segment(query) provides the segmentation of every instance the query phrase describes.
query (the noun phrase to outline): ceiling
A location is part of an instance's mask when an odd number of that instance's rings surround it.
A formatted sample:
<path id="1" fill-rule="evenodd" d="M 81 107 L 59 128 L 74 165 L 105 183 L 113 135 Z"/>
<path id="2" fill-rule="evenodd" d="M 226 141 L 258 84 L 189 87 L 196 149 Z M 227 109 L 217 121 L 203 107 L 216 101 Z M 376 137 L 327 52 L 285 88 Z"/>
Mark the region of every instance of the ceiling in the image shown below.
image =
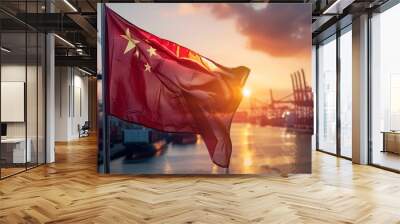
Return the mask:
<path id="1" fill-rule="evenodd" d="M 56 47 L 56 64 L 61 65 L 68 65 L 83 66 L 95 72 L 96 64 L 96 32 L 97 18 L 96 7 L 98 2 L 150 2 L 148 1 L 139 1 L 127 0 L 123 1 L 79 0 L 48 0 L 47 6 L 45 0 L 1 0 L 0 5 L 0 21 L 2 32 L 9 33 L 15 33 L 27 30 L 43 32 L 55 32 L 58 36 L 55 41 Z M 308 3 L 312 4 L 313 12 L 312 26 L 313 34 L 313 42 L 318 41 L 321 36 L 329 35 L 325 33 L 340 20 L 349 16 L 353 16 L 382 4 L 387 0 L 272 0 L 268 2 L 281 3 Z M 15 40 L 15 45 L 19 45 L 19 38 L 12 38 L 12 34 L 8 34 L 5 38 L 10 38 Z M 157 2 L 169 2 L 167 1 L 154 1 Z"/>

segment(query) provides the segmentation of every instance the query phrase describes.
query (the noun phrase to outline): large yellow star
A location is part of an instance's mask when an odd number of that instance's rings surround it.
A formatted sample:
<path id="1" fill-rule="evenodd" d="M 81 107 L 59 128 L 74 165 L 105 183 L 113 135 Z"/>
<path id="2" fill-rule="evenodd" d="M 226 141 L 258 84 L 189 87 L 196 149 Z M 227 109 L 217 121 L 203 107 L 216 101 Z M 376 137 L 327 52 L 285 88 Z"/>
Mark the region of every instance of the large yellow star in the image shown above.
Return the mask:
<path id="1" fill-rule="evenodd" d="M 157 55 L 156 50 L 155 48 L 154 50 L 154 48 L 150 46 L 149 50 L 148 48 L 147 50 L 150 56 L 150 57 L 154 55 L 154 56 Z"/>
<path id="2" fill-rule="evenodd" d="M 133 39 L 133 36 L 132 38 L 129 30 L 127 27 L 125 34 L 126 35 L 122 35 L 120 36 L 127 40 L 128 40 L 128 42 L 125 50 L 124 53 L 125 54 L 136 47 L 136 43 L 137 45 L 140 41 Z"/>

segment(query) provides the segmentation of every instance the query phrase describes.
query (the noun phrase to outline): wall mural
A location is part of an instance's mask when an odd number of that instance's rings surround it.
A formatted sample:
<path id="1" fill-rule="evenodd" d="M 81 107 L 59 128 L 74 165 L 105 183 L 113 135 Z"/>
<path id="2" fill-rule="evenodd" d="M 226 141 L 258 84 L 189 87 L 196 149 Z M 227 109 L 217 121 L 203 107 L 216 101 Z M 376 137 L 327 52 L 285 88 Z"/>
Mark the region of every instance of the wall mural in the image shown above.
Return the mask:
<path id="1" fill-rule="evenodd" d="M 226 3 L 193 3 L 163 4 L 113 3 L 104 5 L 99 18 L 99 50 L 103 59 L 99 65 L 99 90 L 100 139 L 105 136 L 99 143 L 99 172 L 134 174 L 228 174 L 311 173 L 311 138 L 313 131 L 313 94 L 311 88 L 311 4 L 245 3 L 236 4 Z"/>

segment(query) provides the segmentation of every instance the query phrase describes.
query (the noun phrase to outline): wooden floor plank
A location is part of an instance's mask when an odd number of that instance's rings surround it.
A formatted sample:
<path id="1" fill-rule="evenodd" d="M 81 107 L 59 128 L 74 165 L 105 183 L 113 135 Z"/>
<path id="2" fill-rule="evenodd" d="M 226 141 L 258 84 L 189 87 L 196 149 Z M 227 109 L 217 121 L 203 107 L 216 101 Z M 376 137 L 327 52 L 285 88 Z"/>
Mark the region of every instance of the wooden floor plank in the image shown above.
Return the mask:
<path id="1" fill-rule="evenodd" d="M 118 175 L 98 175 L 96 166 L 97 148 L 95 137 L 91 137 L 65 144 L 56 144 L 56 163 L 40 167 L 0 181 L 0 223 L 400 223 L 400 175 L 368 166 L 355 165 L 348 161 L 318 152 L 313 152 L 313 174 L 290 175 L 286 178 L 277 175 L 263 176 L 167 176 L 143 176 L 139 177 Z"/>

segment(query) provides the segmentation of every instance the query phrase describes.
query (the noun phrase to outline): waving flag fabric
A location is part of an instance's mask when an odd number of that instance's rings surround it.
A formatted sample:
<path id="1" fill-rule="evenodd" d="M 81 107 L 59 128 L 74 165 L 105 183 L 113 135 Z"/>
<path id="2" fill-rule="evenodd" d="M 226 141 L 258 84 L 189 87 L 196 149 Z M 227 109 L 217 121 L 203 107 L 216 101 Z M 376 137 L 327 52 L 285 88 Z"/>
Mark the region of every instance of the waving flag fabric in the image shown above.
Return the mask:
<path id="1" fill-rule="evenodd" d="M 200 134 L 206 144 L 210 157 L 214 163 L 222 167 L 229 167 L 232 145 L 230 138 L 230 129 L 232 118 L 241 100 L 241 90 L 249 73 L 249 69 L 245 67 L 228 68 L 208 59 L 189 49 L 167 40 L 160 38 L 133 25 L 108 8 L 106 8 L 106 62 L 105 69 L 107 77 L 106 89 L 107 113 L 123 120 L 140 124 L 158 130 L 169 132 Z"/>

